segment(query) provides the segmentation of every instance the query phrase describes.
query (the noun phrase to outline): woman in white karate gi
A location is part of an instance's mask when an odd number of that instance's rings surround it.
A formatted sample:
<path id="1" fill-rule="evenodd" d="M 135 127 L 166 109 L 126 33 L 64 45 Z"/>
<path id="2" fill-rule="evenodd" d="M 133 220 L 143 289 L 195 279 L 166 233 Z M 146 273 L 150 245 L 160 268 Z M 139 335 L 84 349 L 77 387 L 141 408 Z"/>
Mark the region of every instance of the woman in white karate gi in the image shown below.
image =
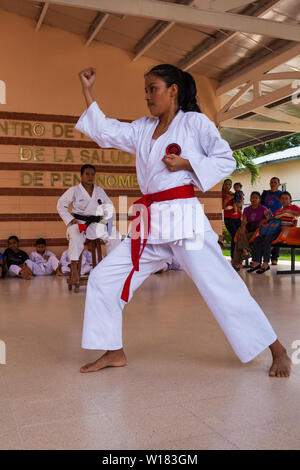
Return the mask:
<path id="1" fill-rule="evenodd" d="M 170 262 L 173 255 L 192 279 L 223 330 L 235 352 L 242 362 L 250 361 L 267 347 L 271 350 L 273 362 L 269 372 L 270 376 L 287 377 L 290 372 L 290 359 L 260 307 L 251 296 L 244 282 L 224 257 L 218 243 L 218 239 L 193 192 L 193 184 L 205 192 L 233 171 L 236 165 L 229 144 L 222 139 L 214 124 L 201 112 L 196 101 L 196 86 L 192 76 L 171 65 L 163 64 L 152 69 L 145 76 L 145 97 L 150 112 L 155 118 L 143 118 L 131 123 L 123 123 L 106 117 L 92 97 L 91 90 L 96 78 L 95 68 L 84 69 L 79 75 L 88 108 L 82 115 L 76 125 L 76 129 L 90 137 L 104 148 L 116 148 L 136 154 L 137 177 L 143 197 L 141 201 L 147 208 L 143 213 L 151 215 L 151 220 L 142 217 L 135 229 L 133 222 L 131 234 L 92 271 L 88 281 L 82 341 L 82 348 L 107 351 L 98 360 L 82 367 L 81 372 L 93 372 L 109 366 L 123 366 L 127 364 L 122 342 L 122 311 L 126 301 L 130 300 L 134 292 L 151 273 L 161 268 L 162 262 Z M 170 215 L 170 205 L 182 208 L 181 215 L 182 222 L 179 232 L 174 229 L 178 226 L 180 210 L 174 216 L 174 224 L 166 236 L 161 222 Z"/>

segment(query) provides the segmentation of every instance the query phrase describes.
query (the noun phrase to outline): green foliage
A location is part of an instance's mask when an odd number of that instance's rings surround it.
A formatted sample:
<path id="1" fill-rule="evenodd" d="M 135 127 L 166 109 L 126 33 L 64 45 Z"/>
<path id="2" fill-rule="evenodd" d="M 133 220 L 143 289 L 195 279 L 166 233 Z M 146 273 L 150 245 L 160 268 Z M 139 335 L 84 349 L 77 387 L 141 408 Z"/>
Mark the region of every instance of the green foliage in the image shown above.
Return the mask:
<path id="1" fill-rule="evenodd" d="M 244 171 L 246 170 L 250 172 L 251 178 L 251 185 L 252 183 L 253 185 L 257 178 L 260 174 L 260 172 L 259 168 L 252 159 L 251 152 L 247 152 L 240 150 L 233 152 L 233 155 L 236 160 L 237 165 L 236 168 L 235 172 L 239 172 Z"/>
<path id="2" fill-rule="evenodd" d="M 251 178 L 251 184 L 253 185 L 260 174 L 259 167 L 255 163 L 255 158 L 266 155 L 271 154 L 275 152 L 282 151 L 289 148 L 300 146 L 300 133 L 292 135 L 283 138 L 261 144 L 254 147 L 249 147 L 245 149 L 233 152 L 233 156 L 236 158 L 237 166 L 235 172 L 237 173 L 245 170 L 250 172 Z"/>
<path id="3" fill-rule="evenodd" d="M 222 226 L 222 237 L 224 245 L 230 245 L 231 243 L 231 237 L 229 233 L 224 224 Z"/>
<path id="4" fill-rule="evenodd" d="M 300 133 L 296 134 L 285 137 L 258 145 L 254 147 L 250 147 L 242 151 L 248 156 L 254 158 L 274 153 L 275 152 L 286 150 L 287 148 L 291 148 L 295 147 L 300 146 Z"/>

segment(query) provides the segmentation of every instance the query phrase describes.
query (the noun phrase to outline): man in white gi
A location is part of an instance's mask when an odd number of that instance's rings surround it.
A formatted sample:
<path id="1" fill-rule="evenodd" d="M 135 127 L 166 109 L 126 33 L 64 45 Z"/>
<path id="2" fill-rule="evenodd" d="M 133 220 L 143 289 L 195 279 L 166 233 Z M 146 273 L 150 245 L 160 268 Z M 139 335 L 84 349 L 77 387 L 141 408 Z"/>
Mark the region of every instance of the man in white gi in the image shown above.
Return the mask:
<path id="1" fill-rule="evenodd" d="M 88 239 L 92 240 L 100 238 L 106 243 L 107 254 L 120 242 L 118 232 L 112 227 L 113 209 L 113 204 L 101 187 L 95 185 L 96 168 L 93 165 L 87 164 L 81 167 L 81 183 L 68 189 L 59 199 L 57 205 L 58 212 L 67 226 L 67 237 L 69 241 L 69 255 L 71 262 L 71 272 L 72 282 L 76 284 L 79 280 L 77 265 L 80 255 L 83 250 L 85 240 Z M 68 210 L 71 205 L 71 212 Z"/>
<path id="2" fill-rule="evenodd" d="M 213 231 L 194 191 L 194 185 L 204 192 L 210 189 L 235 170 L 236 163 L 229 145 L 220 135 L 215 125 L 199 109 L 196 98 L 197 92 L 194 79 L 190 74 L 168 64 L 162 64 L 152 68 L 145 76 L 145 95 L 149 110 L 153 118 L 145 117 L 131 123 L 127 123 L 107 118 L 92 97 L 91 89 L 95 81 L 96 73 L 94 68 L 83 70 L 79 75 L 88 108 L 82 115 L 75 127 L 98 143 L 102 148 L 117 148 L 136 155 L 136 166 L 138 182 L 143 196 L 136 202 L 140 205 L 133 217 L 131 235 L 97 265 L 90 274 L 87 289 L 82 342 L 83 348 L 107 351 L 100 358 L 80 369 L 83 373 L 96 371 L 109 366 L 120 367 L 127 364 L 122 341 L 122 310 L 135 291 L 150 274 L 161 268 L 163 262 L 170 262 L 173 256 L 191 278 L 218 322 L 235 352 L 242 362 L 248 362 L 269 346 L 273 359 L 269 376 L 288 377 L 290 373 L 290 360 L 264 313 L 250 293 L 242 279 L 224 257 L 218 243 L 218 235 Z M 167 225 L 171 230 L 165 234 L 160 221 L 171 220 Z M 169 219 L 170 210 L 173 206 L 179 210 L 174 217 Z M 145 218 L 139 216 L 138 212 L 145 214 Z"/>
<path id="3" fill-rule="evenodd" d="M 36 239 L 36 250 L 29 255 L 30 260 L 34 263 L 33 274 L 38 276 L 55 274 L 59 274 L 58 265 L 59 267 L 59 261 L 54 253 L 46 248 L 46 240 L 42 238 Z"/>

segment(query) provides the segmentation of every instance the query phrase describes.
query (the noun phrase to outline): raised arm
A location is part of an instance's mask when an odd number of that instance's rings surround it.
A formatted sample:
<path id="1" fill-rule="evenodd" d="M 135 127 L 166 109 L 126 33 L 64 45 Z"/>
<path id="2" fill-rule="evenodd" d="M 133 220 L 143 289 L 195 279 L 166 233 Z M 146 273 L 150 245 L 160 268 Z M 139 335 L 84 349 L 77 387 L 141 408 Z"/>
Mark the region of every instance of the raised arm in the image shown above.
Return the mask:
<path id="1" fill-rule="evenodd" d="M 88 107 L 83 113 L 75 126 L 75 128 L 92 139 L 102 148 L 115 148 L 132 153 L 136 153 L 136 149 L 140 124 L 145 118 L 129 123 L 121 122 L 115 119 L 106 118 L 105 114 L 102 112 L 92 95 L 92 88 L 96 79 L 96 70 L 93 68 L 88 68 L 79 73 L 79 78 L 81 82 L 84 97 Z"/>

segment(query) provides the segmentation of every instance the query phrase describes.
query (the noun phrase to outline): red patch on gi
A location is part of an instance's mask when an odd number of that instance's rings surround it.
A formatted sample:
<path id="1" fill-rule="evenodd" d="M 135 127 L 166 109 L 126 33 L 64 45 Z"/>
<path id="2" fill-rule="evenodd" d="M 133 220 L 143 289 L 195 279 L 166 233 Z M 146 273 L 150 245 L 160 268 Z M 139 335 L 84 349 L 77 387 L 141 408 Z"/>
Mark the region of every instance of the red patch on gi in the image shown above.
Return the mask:
<path id="1" fill-rule="evenodd" d="M 166 153 L 167 155 L 174 154 L 180 156 L 181 152 L 181 147 L 176 143 L 171 143 L 173 144 L 169 144 L 166 149 Z"/>
<path id="2" fill-rule="evenodd" d="M 78 224 L 78 226 L 80 233 L 83 232 L 85 232 L 87 229 L 87 225 L 85 224 Z"/>

